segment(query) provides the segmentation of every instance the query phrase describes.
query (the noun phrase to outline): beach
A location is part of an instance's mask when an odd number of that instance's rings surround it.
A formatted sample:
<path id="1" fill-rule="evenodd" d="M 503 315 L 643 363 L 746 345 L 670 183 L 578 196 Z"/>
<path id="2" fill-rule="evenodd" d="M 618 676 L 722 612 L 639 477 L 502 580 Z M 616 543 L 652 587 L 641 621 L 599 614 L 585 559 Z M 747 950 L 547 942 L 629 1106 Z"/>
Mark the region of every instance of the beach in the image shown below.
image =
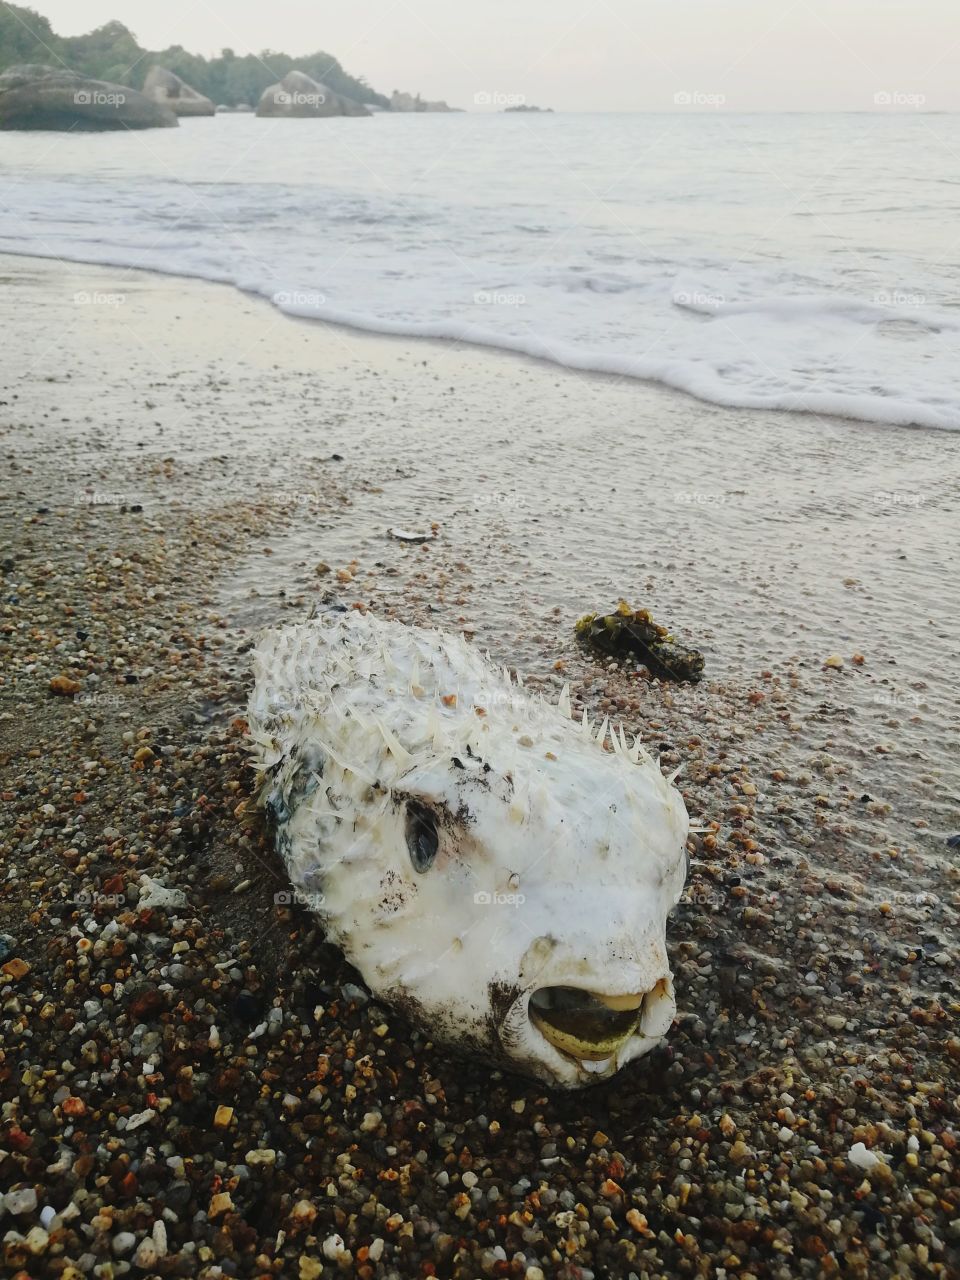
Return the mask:
<path id="1" fill-rule="evenodd" d="M 292 317 L 235 288 L 120 268 L 3 256 L 0 423 L 10 479 L 0 506 L 3 582 L 3 878 L 0 882 L 0 1185 L 6 1264 L 24 1274 L 75 1276 L 112 1257 L 115 1274 L 357 1276 L 755 1277 L 960 1275 L 960 1182 L 956 1164 L 959 875 L 950 837 L 960 831 L 958 633 L 960 433 L 707 404 L 668 388 L 460 344 L 384 336 Z M 374 1000 L 298 905 L 253 805 L 243 737 L 251 642 L 260 626 L 303 618 L 320 599 L 466 634 L 552 697 L 569 681 L 575 705 L 636 731 L 681 787 L 695 827 L 689 885 L 667 931 L 680 1015 L 664 1047 L 595 1089 L 567 1095 L 454 1056 Z M 663 683 L 591 658 L 573 640 L 578 615 L 611 608 L 624 596 L 706 655 L 700 685 Z"/>

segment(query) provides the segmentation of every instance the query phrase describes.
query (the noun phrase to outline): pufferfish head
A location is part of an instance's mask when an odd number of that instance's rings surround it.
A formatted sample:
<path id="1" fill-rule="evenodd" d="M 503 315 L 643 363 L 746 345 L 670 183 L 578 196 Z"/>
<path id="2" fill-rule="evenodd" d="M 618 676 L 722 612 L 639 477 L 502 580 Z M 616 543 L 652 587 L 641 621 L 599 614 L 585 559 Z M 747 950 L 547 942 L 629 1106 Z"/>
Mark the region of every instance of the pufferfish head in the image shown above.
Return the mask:
<path id="1" fill-rule="evenodd" d="M 687 869 L 687 816 L 681 797 L 646 753 L 612 734 L 610 751 L 605 722 L 600 736 L 551 706 L 523 718 L 513 708 L 503 717 L 491 712 L 473 743 L 411 761 L 388 780 L 364 777 L 328 758 L 314 799 L 295 804 L 283 828 L 288 868 L 299 887 L 320 890 L 328 935 L 340 945 L 374 992 L 402 1009 L 436 1040 L 461 1046 L 547 1083 L 573 1088 L 607 1078 L 660 1043 L 674 1021 L 675 1002 L 665 940 L 667 915 L 682 893 Z"/>

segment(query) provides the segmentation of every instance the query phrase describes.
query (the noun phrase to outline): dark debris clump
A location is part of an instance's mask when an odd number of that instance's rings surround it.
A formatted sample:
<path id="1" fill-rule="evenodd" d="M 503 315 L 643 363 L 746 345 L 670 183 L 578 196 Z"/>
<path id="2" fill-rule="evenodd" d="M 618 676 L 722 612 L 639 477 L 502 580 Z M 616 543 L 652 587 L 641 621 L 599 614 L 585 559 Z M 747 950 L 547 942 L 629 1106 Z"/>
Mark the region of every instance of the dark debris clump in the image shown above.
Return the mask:
<path id="1" fill-rule="evenodd" d="M 615 612 L 608 614 L 586 614 L 576 622 L 576 632 L 580 643 L 606 656 L 621 658 L 637 657 L 655 677 L 668 680 L 697 682 L 703 677 L 704 659 L 701 651 L 683 646 L 669 633 L 668 629 L 656 623 L 647 609 L 633 610 L 625 600 L 621 599 Z"/>

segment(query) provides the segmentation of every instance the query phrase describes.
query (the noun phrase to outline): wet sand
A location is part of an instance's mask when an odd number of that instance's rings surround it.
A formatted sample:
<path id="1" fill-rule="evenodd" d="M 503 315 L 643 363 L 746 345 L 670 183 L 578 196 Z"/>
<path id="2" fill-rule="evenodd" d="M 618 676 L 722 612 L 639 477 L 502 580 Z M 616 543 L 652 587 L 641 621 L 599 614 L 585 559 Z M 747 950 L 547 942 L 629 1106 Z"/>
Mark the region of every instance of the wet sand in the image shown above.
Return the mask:
<path id="1" fill-rule="evenodd" d="M 958 852 L 946 840 L 960 829 L 959 435 L 714 408 L 661 389 L 452 345 L 408 342 L 295 322 L 225 287 L 12 257 L 1 261 L 4 347 L 0 423 L 12 478 L 0 508 L 4 582 L 3 687 L 2 1021 L 0 1175 L 8 1263 L 38 1276 L 113 1258 L 143 1274 L 318 1274 L 502 1276 L 819 1275 L 958 1275 L 960 1188 L 956 1166 Z M 681 1016 L 665 1048 L 596 1089 L 570 1097 L 454 1059 L 366 996 L 302 911 L 274 902 L 284 876 L 250 807 L 241 740 L 249 642 L 260 624 L 303 616 L 323 593 L 413 621 L 463 629 L 546 690 L 570 680 L 577 704 L 617 716 L 675 768 L 696 825 L 690 885 L 669 932 Z M 666 685 L 590 660 L 571 640 L 574 619 L 623 595 L 646 607 L 707 657 L 702 685 Z M 430 530 L 427 544 L 397 542 L 388 529 Z M 867 1170 L 848 1159 L 859 1141 L 880 1158 Z M 164 906 L 150 883 L 164 884 L 183 906 Z"/>

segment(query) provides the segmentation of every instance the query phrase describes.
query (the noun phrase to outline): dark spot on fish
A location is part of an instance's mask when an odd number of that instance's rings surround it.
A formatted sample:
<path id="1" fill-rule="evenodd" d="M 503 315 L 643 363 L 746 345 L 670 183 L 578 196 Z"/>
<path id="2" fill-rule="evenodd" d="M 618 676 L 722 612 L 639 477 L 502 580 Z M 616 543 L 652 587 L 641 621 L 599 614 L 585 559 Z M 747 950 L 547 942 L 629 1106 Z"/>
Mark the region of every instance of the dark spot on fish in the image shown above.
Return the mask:
<path id="1" fill-rule="evenodd" d="M 378 904 L 380 913 L 386 916 L 394 915 L 401 911 L 406 904 L 409 891 L 416 894 L 416 886 L 412 884 L 408 885 L 395 869 L 391 868 L 386 871 L 381 879 L 382 896 Z"/>
<path id="2" fill-rule="evenodd" d="M 516 1035 L 511 1035 L 511 1029 L 508 1023 L 508 1016 L 522 995 L 522 987 L 495 979 L 489 984 L 488 991 L 490 1010 L 490 1030 L 493 1043 L 500 1045 L 508 1053 L 516 1039 Z"/>
<path id="3" fill-rule="evenodd" d="M 267 799 L 264 807 L 270 820 L 277 825 L 287 822 L 290 816 L 290 811 L 284 798 L 278 791 L 273 791 Z"/>

